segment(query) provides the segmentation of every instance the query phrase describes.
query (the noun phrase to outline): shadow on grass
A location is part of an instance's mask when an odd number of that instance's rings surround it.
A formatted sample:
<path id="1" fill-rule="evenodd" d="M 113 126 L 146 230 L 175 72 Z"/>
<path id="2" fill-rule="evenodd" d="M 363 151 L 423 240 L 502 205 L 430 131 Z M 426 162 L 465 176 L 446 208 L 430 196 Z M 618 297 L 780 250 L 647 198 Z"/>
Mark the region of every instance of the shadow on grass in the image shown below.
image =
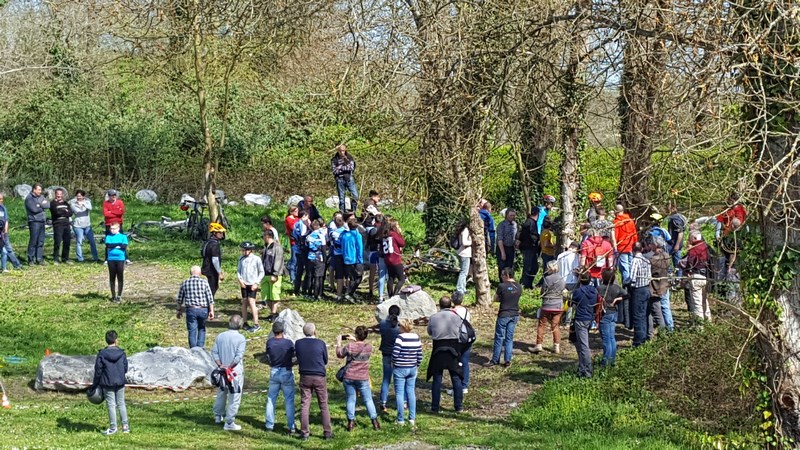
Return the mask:
<path id="1" fill-rule="evenodd" d="M 522 366 L 517 370 L 512 371 L 509 375 L 510 380 L 519 381 L 531 384 L 540 385 L 546 381 L 553 378 L 557 374 L 570 371 L 575 365 L 575 361 L 563 360 L 557 360 L 553 361 L 545 360 L 536 360 L 534 364 Z"/>
<path id="2" fill-rule="evenodd" d="M 101 301 L 109 301 L 109 295 L 104 293 L 94 292 L 86 292 L 88 293 L 73 294 L 74 298 L 82 302 Z"/>
<path id="3" fill-rule="evenodd" d="M 98 432 L 102 430 L 94 424 L 83 423 L 79 422 L 75 422 L 70 419 L 62 417 L 57 419 L 57 426 L 68 431 L 73 432 L 83 432 L 85 431 Z"/>

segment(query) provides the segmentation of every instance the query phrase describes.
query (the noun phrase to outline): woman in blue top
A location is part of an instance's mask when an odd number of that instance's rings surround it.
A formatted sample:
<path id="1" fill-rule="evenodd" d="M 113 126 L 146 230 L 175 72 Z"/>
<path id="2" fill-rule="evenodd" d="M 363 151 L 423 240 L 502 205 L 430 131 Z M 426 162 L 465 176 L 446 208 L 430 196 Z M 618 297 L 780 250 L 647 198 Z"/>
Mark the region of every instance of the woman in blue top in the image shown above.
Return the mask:
<path id="1" fill-rule="evenodd" d="M 126 235 L 120 233 L 120 228 L 119 224 L 112 224 L 110 227 L 110 234 L 105 237 L 106 253 L 106 260 L 109 272 L 109 278 L 112 301 L 119 304 L 122 300 L 123 282 L 123 275 L 126 261 L 128 258 L 127 250 L 128 244 L 128 239 Z"/>
<path id="2" fill-rule="evenodd" d="M 379 348 L 382 354 L 383 377 L 380 395 L 381 406 L 383 412 L 387 412 L 387 404 L 393 369 L 392 364 L 392 354 L 395 342 L 400 333 L 399 322 L 400 309 L 398 305 L 393 305 L 389 308 L 387 318 L 379 322 L 379 329 L 381 340 Z"/>
<path id="3" fill-rule="evenodd" d="M 575 346 L 579 357 L 578 372 L 578 377 L 590 378 L 592 375 L 592 366 L 591 353 L 589 347 L 589 332 L 594 316 L 594 308 L 598 299 L 598 294 L 596 288 L 591 284 L 591 278 L 588 272 L 580 273 L 580 285 L 577 290 L 573 293 L 572 301 L 572 305 L 575 311 L 574 320 L 574 324 L 576 335 Z"/>

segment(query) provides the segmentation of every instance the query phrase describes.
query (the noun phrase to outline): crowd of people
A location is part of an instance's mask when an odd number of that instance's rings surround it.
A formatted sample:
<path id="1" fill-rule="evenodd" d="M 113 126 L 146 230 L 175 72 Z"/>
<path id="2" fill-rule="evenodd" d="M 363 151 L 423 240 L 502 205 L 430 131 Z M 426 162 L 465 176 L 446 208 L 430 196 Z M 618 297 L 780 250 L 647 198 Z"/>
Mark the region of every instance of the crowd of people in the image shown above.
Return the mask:
<path id="1" fill-rule="evenodd" d="M 642 345 L 660 329 L 673 331 L 671 292 L 685 291 L 689 311 L 702 321 L 711 320 L 706 285 L 710 276 L 735 276 L 736 232 L 745 224 L 746 212 L 734 194 L 723 214 L 689 223 L 673 203 L 665 220 L 657 211 L 635 219 L 618 203 L 609 219 L 600 193 L 592 192 L 578 240 L 560 243 L 554 216 L 555 197 L 548 195 L 519 222 L 515 210 L 507 209 L 496 226 L 489 201 L 481 200 L 477 206 L 484 225 L 486 255 L 495 255 L 499 279 L 494 300 L 499 303 L 491 358 L 484 367 L 512 365 L 514 333 L 520 317 L 520 299 L 524 290 L 538 289 L 541 297 L 534 353 L 542 352 L 546 332 L 552 333 L 553 353 L 561 353 L 561 327 L 568 326 L 579 357 L 578 376 L 591 377 L 593 372 L 589 341 L 589 330 L 598 328 L 603 342 L 602 366 L 616 363 L 616 325 L 634 330 L 633 346 Z M 330 160 L 341 207 L 326 224 L 310 195 L 289 208 L 283 224 L 291 249 L 284 250 L 271 217 L 262 217 L 263 246 L 247 241 L 241 243 L 235 280 L 241 291 L 241 313 L 229 317 L 229 330 L 218 335 L 211 349 L 220 387 L 213 411 L 217 423 L 230 432 L 242 429 L 235 421 L 244 385 L 244 353 L 247 342 L 239 330 L 255 333 L 261 330 L 260 310 L 266 308 L 273 335 L 267 342 L 265 355 L 271 371 L 265 411 L 265 429 L 275 430 L 275 405 L 281 392 L 284 397 L 287 432 L 308 440 L 311 397 L 315 395 L 320 409 L 324 440 L 333 438 L 325 368 L 329 365 L 327 345 L 317 337 L 314 323 L 305 323 L 303 338 L 293 342 L 284 336 L 284 322 L 277 320 L 285 277 L 294 296 L 318 302 L 326 296 L 326 284 L 337 302 L 359 302 L 358 290 L 367 274 L 368 298 L 380 302 L 401 292 L 406 282 L 402 251 L 406 245 L 399 222 L 379 210 L 380 193 L 371 190 L 359 211 L 355 206 L 359 197 L 354 179 L 355 161 L 342 144 Z M 422 360 L 422 344 L 411 320 L 400 320 L 400 307 L 392 305 L 388 317 L 372 328 L 358 326 L 352 335 L 337 336 L 335 356 L 347 362 L 336 376 L 344 385 L 348 432 L 356 428 L 355 403 L 360 394 L 373 428 L 379 430 L 378 408 L 387 413 L 390 387 L 395 389 L 396 424 L 416 426 L 416 381 Z M 440 311 L 415 324 L 426 324 L 433 347 L 425 378 L 431 381 L 431 413 L 440 412 L 445 370 L 449 374 L 454 411 L 463 412 L 465 395 L 469 392 L 472 318 L 464 303 L 476 239 L 465 224 L 455 231 L 454 249 L 461 264 L 453 295 L 440 298 Z M 93 261 L 101 262 L 91 228 L 92 203 L 80 189 L 69 202 L 60 188 L 49 202 L 37 183 L 25 201 L 29 227 L 28 265 L 43 264 L 45 212 L 50 211 L 53 230 L 53 263 L 71 264 L 70 246 L 73 233 L 77 241 L 75 259 L 83 262 L 82 243 L 88 239 Z M 177 318 L 185 316 L 189 347 L 205 347 L 206 321 L 215 319 L 214 298 L 226 275 L 222 269 L 222 242 L 227 230 L 214 222 L 200 251 L 202 263 L 193 267 L 177 293 Z M 112 188 L 103 203 L 105 255 L 112 301 L 121 302 L 128 241 L 122 230 L 125 205 Z M 115 407 L 121 412 L 124 433 L 130 430 L 124 403 L 124 354 L 116 345 L 116 333 L 110 331 L 95 372 L 95 384 L 105 390 L 111 424 L 106 434 L 117 432 Z M 369 361 L 374 350 L 366 338 L 370 332 L 379 333 L 383 373 L 378 407 L 374 404 L 369 375 Z M 7 238 L 8 216 L 0 194 L 3 270 L 8 259 L 16 269 L 21 266 Z M 722 264 L 717 271 L 714 247 L 707 245 L 699 226 L 713 222 Z M 295 424 L 295 387 L 300 386 L 300 429 Z M 515 276 L 519 264 L 522 269 L 519 283 Z M 298 366 L 299 382 L 295 382 L 294 366 Z"/>

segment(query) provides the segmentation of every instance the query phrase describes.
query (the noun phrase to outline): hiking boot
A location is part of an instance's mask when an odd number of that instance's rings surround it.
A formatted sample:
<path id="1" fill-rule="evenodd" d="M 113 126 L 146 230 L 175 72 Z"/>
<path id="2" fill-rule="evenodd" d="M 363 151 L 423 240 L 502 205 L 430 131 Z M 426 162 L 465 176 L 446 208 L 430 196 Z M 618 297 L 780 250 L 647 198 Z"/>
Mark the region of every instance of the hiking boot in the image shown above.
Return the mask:
<path id="1" fill-rule="evenodd" d="M 536 344 L 532 351 L 534 353 L 540 353 L 543 349 L 542 345 L 540 344 Z"/>
<path id="2" fill-rule="evenodd" d="M 554 343 L 553 352 L 556 354 L 560 354 L 560 345 L 561 344 L 557 343 L 555 345 Z"/>
<path id="3" fill-rule="evenodd" d="M 330 440 L 334 438 L 334 436 L 332 432 L 330 433 L 324 433 L 323 438 L 325 440 Z"/>
<path id="4" fill-rule="evenodd" d="M 106 435 L 106 436 L 115 434 L 118 431 L 117 428 L 109 428 L 109 429 L 102 431 L 101 434 Z"/>
<path id="5" fill-rule="evenodd" d="M 416 429 L 416 424 L 415 420 L 409 420 L 409 424 L 412 429 Z"/>
<path id="6" fill-rule="evenodd" d="M 494 367 L 494 366 L 498 365 L 498 362 L 493 361 L 489 361 L 489 362 L 483 364 L 483 367 L 488 368 Z"/>
<path id="7" fill-rule="evenodd" d="M 378 431 L 382 428 L 380 428 L 380 424 L 377 417 L 373 419 L 372 420 L 373 429 L 374 431 Z"/>
<path id="8" fill-rule="evenodd" d="M 231 423 L 226 423 L 223 428 L 226 431 L 237 431 L 241 430 L 241 426 L 237 424 L 234 422 L 229 422 Z"/>
<path id="9" fill-rule="evenodd" d="M 507 361 L 502 364 L 502 365 L 505 369 L 506 368 L 510 367 L 512 363 L 510 362 L 512 361 Z"/>
<path id="10" fill-rule="evenodd" d="M 356 423 L 355 420 L 348 420 L 348 423 L 346 428 L 348 432 L 350 432 L 356 427 Z"/>

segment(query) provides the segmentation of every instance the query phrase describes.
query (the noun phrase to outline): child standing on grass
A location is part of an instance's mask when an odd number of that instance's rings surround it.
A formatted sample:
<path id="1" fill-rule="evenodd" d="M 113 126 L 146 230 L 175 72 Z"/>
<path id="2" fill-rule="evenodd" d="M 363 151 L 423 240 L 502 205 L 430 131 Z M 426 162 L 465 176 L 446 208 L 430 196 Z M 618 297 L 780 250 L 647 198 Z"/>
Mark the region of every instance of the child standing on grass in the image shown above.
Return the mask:
<path id="1" fill-rule="evenodd" d="M 249 332 L 255 332 L 261 329 L 258 320 L 258 312 L 256 304 L 256 299 L 258 294 L 259 286 L 265 274 L 263 264 L 261 258 L 254 254 L 255 246 L 252 242 L 246 241 L 240 244 L 242 255 L 238 261 L 237 274 L 238 279 L 241 289 L 242 301 L 241 310 L 244 323 L 244 329 Z M 254 324 L 250 327 L 246 322 L 248 306 L 253 317 Z"/>
<path id="2" fill-rule="evenodd" d="M 105 339 L 108 346 L 98 353 L 95 364 L 93 387 L 102 387 L 107 405 L 110 425 L 102 434 L 109 435 L 115 434 L 118 430 L 116 413 L 118 408 L 122 426 L 122 433 L 129 433 L 130 431 L 124 393 L 126 380 L 125 375 L 128 369 L 128 361 L 124 351 L 117 346 L 117 333 L 113 330 L 109 330 L 106 334 Z"/>

